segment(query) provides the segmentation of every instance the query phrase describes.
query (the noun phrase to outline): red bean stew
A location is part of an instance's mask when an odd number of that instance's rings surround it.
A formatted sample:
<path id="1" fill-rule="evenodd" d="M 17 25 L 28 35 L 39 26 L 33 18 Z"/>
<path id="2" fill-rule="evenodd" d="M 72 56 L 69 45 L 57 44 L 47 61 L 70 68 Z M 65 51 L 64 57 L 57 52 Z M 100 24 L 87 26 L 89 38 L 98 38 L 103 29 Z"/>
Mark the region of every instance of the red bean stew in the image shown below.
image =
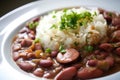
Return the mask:
<path id="1" fill-rule="evenodd" d="M 33 19 L 26 24 L 19 32 L 14 39 L 12 45 L 12 55 L 14 60 L 19 67 L 26 72 L 34 74 L 35 76 L 42 77 L 50 79 L 61 80 L 74 80 L 87 79 L 96 78 L 108 75 L 120 71 L 120 27 L 120 14 L 117 14 L 113 12 L 108 11 L 101 9 L 99 9 L 101 15 L 102 13 L 107 22 L 109 29 L 108 27 L 107 34 L 108 38 L 106 39 L 105 43 L 98 44 L 96 45 L 90 45 L 82 49 L 77 50 L 73 48 L 64 49 L 67 51 L 63 53 L 62 53 L 58 50 L 51 51 L 50 49 L 44 50 L 39 40 L 35 39 L 36 29 L 37 24 L 38 26 L 38 21 L 41 19 L 38 17 Z M 61 48 L 63 48 L 62 45 Z"/>

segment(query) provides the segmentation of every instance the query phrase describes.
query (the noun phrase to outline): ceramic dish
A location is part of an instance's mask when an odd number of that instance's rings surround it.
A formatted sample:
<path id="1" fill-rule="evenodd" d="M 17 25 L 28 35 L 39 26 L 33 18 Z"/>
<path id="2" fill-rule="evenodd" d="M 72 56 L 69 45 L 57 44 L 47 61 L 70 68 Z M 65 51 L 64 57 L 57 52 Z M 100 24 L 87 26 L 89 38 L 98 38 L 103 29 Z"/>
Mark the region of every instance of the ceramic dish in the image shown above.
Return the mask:
<path id="1" fill-rule="evenodd" d="M 46 13 L 53 10 L 62 8 L 71 7 L 85 6 L 86 7 L 100 7 L 107 10 L 113 11 L 120 12 L 119 7 L 120 7 L 119 5 L 120 1 L 118 0 L 114 1 L 112 0 L 96 1 L 98 0 L 93 1 L 89 0 L 75 0 L 62 0 L 58 1 L 54 0 L 44 0 L 42 1 L 36 1 L 23 6 L 17 9 L 12 11 L 0 18 L 0 51 L 0 79 L 3 80 L 36 80 L 44 80 L 46 79 L 36 77 L 30 74 L 23 71 L 16 65 L 11 56 L 11 44 L 14 37 L 21 28 L 21 26 L 25 25 L 26 22 L 30 19 L 36 16 L 45 14 Z M 120 72 L 117 72 L 117 73 L 107 76 L 99 78 L 94 79 L 96 80 L 119 80 L 120 78 Z"/>

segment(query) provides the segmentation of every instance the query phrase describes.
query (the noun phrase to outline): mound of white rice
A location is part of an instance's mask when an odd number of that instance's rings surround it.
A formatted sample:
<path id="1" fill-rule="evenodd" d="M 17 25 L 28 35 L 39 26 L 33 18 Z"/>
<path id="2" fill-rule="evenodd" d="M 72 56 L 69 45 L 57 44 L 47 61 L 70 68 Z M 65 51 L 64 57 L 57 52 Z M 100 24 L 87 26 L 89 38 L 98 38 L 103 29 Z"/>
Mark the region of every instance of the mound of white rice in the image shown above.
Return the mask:
<path id="1" fill-rule="evenodd" d="M 58 11 L 57 12 L 53 11 L 54 12 L 47 14 L 49 15 L 42 16 L 38 26 L 36 29 L 36 38 L 39 38 L 41 43 L 43 47 L 43 48 L 47 49 L 45 48 L 49 48 L 53 50 L 54 50 L 58 49 L 61 44 L 62 44 L 66 47 L 64 48 L 71 48 L 69 47 L 78 48 L 83 47 L 85 45 L 91 45 L 99 43 L 106 35 L 107 27 L 106 21 L 103 16 L 102 13 L 101 15 L 97 9 L 87 9 L 82 7 L 80 8 L 75 8 L 69 9 L 65 12 L 68 14 L 70 14 L 72 11 L 78 13 L 78 14 L 84 12 L 88 11 L 89 12 L 91 13 L 93 19 L 92 22 L 87 23 L 87 25 L 83 26 L 79 26 L 79 28 L 75 30 L 60 30 L 60 28 L 61 16 L 63 16 L 64 12 L 64 10 Z M 52 28 L 53 25 L 55 25 L 58 27 L 56 28 Z"/>

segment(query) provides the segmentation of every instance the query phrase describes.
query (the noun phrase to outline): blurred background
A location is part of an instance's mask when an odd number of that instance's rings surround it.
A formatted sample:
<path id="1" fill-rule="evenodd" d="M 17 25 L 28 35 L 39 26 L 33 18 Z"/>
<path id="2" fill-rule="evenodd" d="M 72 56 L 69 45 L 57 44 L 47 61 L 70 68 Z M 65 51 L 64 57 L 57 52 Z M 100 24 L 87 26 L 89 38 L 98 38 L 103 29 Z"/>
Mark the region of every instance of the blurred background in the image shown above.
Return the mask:
<path id="1" fill-rule="evenodd" d="M 37 0 L 0 0 L 0 17 L 1 17 L 7 13 L 21 6 L 31 2 L 35 1 Z"/>

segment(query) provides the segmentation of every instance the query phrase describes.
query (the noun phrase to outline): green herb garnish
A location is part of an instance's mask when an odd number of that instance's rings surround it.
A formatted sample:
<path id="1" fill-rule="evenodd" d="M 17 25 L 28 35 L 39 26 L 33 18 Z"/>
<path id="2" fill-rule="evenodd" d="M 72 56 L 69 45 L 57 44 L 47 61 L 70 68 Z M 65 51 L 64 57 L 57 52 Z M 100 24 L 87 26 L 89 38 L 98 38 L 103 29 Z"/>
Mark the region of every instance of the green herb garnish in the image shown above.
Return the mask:
<path id="1" fill-rule="evenodd" d="M 85 51 L 90 52 L 92 52 L 94 49 L 94 47 L 90 45 L 84 47 Z"/>
<path id="2" fill-rule="evenodd" d="M 54 23 L 50 28 L 50 29 L 54 29 L 52 28 L 56 29 L 57 27 Z"/>
<path id="3" fill-rule="evenodd" d="M 51 53 L 51 49 L 49 48 L 48 47 L 45 51 L 45 53 Z"/>
<path id="4" fill-rule="evenodd" d="M 28 22 L 28 26 L 30 29 L 34 29 L 38 26 L 38 22 L 33 22 L 33 21 L 29 23 Z"/>
<path id="5" fill-rule="evenodd" d="M 66 7 L 63 11 L 63 12 L 67 12 L 68 9 Z"/>
<path id="6" fill-rule="evenodd" d="M 40 42 L 40 39 L 38 38 L 37 37 L 34 41 L 34 43 L 36 43 Z"/>
<path id="7" fill-rule="evenodd" d="M 52 18 L 56 18 L 56 15 L 53 15 Z"/>
<path id="8" fill-rule="evenodd" d="M 63 45 L 60 45 L 59 50 L 61 53 L 65 53 L 66 51 Z"/>
<path id="9" fill-rule="evenodd" d="M 69 14 L 68 15 L 65 11 L 62 17 L 61 15 L 60 29 L 60 30 L 67 29 L 74 29 L 72 30 L 77 29 L 78 29 L 78 27 L 87 25 L 87 23 L 92 21 L 93 18 L 92 17 L 91 13 L 86 11 L 86 12 L 79 13 L 79 14 L 76 12 L 73 11 Z"/>
<path id="10" fill-rule="evenodd" d="M 97 14 L 98 13 L 94 12 L 93 16 L 97 16 Z"/>

